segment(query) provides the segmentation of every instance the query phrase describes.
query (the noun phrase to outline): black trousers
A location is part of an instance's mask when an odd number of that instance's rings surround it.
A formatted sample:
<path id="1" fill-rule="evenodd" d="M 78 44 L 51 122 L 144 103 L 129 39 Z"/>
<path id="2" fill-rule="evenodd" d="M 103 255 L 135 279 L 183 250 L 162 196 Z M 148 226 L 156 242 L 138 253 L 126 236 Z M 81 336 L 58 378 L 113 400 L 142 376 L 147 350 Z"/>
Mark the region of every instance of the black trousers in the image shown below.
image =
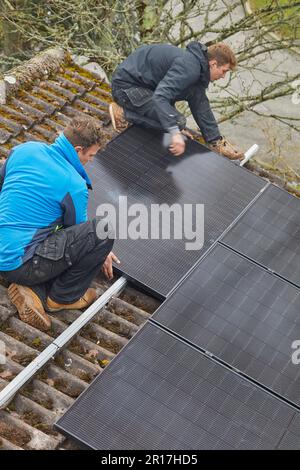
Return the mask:
<path id="1" fill-rule="evenodd" d="M 162 126 L 153 101 L 153 91 L 149 89 L 130 85 L 124 82 L 122 84 L 112 80 L 112 95 L 115 102 L 121 106 L 124 110 L 125 119 L 129 122 L 144 127 L 162 130 Z M 189 101 L 192 102 L 197 109 L 197 123 L 206 142 L 213 142 L 221 137 L 219 128 L 211 109 L 204 87 L 193 90 L 194 96 L 190 96 Z M 186 128 L 186 120 L 185 116 L 176 110 L 175 106 L 173 112 L 178 127 L 181 131 Z M 171 103 L 173 106 L 176 103 Z"/>
<path id="2" fill-rule="evenodd" d="M 156 111 L 153 101 L 152 102 L 153 91 L 149 89 L 134 87 L 123 89 L 113 84 L 112 89 L 112 94 L 113 98 L 124 110 L 125 119 L 129 122 L 145 127 L 159 130 L 163 129 Z M 186 119 L 184 115 L 179 112 L 174 108 L 174 114 L 176 119 L 176 123 L 180 130 L 185 129 L 186 125 Z"/>
<path id="3" fill-rule="evenodd" d="M 31 287 L 44 304 L 48 295 L 55 302 L 67 304 L 78 300 L 86 291 L 102 266 L 113 245 L 112 232 L 107 232 L 107 238 L 103 239 L 98 238 L 96 231 L 99 219 L 97 217 L 92 220 L 60 230 L 52 234 L 37 246 L 34 256 L 18 268 L 12 271 L 2 271 L 0 274 L 8 281 Z"/>

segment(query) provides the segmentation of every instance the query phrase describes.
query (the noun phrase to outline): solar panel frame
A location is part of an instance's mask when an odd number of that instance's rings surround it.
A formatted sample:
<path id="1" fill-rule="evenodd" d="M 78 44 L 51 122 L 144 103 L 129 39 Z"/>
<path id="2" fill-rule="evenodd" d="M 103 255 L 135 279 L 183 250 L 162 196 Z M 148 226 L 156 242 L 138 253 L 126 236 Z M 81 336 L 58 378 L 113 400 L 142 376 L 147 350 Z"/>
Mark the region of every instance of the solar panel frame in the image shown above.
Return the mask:
<path id="1" fill-rule="evenodd" d="M 300 287 L 300 203 L 299 199 L 280 188 L 273 185 L 270 185 L 241 218 L 220 240 L 223 244 L 244 255 L 255 262 L 271 270 L 283 278 Z"/>

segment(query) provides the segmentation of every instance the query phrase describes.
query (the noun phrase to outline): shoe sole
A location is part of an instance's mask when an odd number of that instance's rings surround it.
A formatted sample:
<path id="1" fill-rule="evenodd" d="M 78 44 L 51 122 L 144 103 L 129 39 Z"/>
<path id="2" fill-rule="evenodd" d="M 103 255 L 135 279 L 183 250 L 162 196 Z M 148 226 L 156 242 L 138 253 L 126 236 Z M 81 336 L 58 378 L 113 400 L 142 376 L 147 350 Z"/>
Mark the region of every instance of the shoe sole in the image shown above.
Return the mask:
<path id="1" fill-rule="evenodd" d="M 234 161 L 236 160 L 240 160 L 240 161 L 244 158 L 244 154 L 238 155 L 231 154 L 220 151 L 222 150 L 217 150 L 217 149 L 210 146 L 208 146 L 209 149 L 214 152 L 229 159 Z"/>
<path id="2" fill-rule="evenodd" d="M 240 156 L 239 155 L 237 156 L 232 156 L 228 155 L 227 158 L 229 158 L 229 159 L 234 161 L 237 160 L 242 160 L 244 157 L 244 155 Z"/>
<path id="3" fill-rule="evenodd" d="M 74 304 L 73 304 L 69 306 L 67 304 L 62 307 L 57 308 L 51 307 L 50 307 L 48 303 L 47 303 L 46 307 L 48 312 L 53 313 L 65 310 L 82 310 L 87 308 L 94 303 L 97 298 L 97 295 L 93 300 L 89 302 L 85 301 L 85 305 L 77 306 Z"/>
<path id="4" fill-rule="evenodd" d="M 86 308 L 87 308 L 87 306 L 75 307 L 74 306 L 70 307 L 66 306 L 58 308 L 52 308 L 47 305 L 46 307 L 47 311 L 51 313 L 55 313 L 60 311 L 71 310 L 82 310 Z"/>
<path id="5" fill-rule="evenodd" d="M 81 308 L 75 307 L 69 307 L 64 305 L 63 307 L 55 308 L 49 307 L 48 303 L 47 305 L 46 303 L 46 310 L 51 313 L 60 312 L 58 311 L 73 310 L 80 310 L 86 307 L 79 307 Z"/>
<path id="6" fill-rule="evenodd" d="M 114 115 L 113 109 L 113 105 L 111 103 L 109 106 L 109 113 L 111 120 L 112 125 L 114 130 L 117 132 L 119 132 L 119 130 L 117 128 Z"/>
<path id="7" fill-rule="evenodd" d="M 20 286 L 16 284 L 11 284 L 8 289 L 8 295 L 11 301 L 16 307 L 18 311 L 21 320 L 40 330 L 46 331 L 51 328 L 51 320 L 48 316 L 44 311 L 42 304 L 38 296 L 30 289 L 24 286 Z M 37 304 L 40 304 L 38 309 L 34 303 L 34 299 Z"/>

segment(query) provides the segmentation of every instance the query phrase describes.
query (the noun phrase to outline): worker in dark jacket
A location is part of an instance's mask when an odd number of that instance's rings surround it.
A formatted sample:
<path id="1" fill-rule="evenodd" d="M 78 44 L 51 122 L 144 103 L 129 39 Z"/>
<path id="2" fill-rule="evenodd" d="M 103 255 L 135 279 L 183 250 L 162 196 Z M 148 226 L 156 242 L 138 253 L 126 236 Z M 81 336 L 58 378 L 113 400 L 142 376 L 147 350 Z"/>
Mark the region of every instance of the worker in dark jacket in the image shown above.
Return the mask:
<path id="1" fill-rule="evenodd" d="M 43 330 L 49 329 L 51 325 L 50 318 L 45 311 L 55 312 L 64 309 L 82 309 L 91 304 L 96 298 L 96 290 L 89 287 L 100 268 L 110 279 L 112 275 L 112 261 L 119 262 L 112 252 L 113 234 L 107 230 L 103 237 L 98 238 L 97 227 L 98 218 L 87 220 L 88 189 L 92 188 L 89 178 L 84 168 L 85 164 L 92 159 L 100 147 L 102 132 L 96 120 L 87 116 L 83 118 L 74 118 L 52 145 L 40 142 L 29 142 L 16 146 L 0 171 L 0 275 L 11 283 L 8 289 L 9 297 L 18 310 L 21 320 Z"/>
<path id="2" fill-rule="evenodd" d="M 124 130 L 129 123 L 163 130 L 171 135 L 170 151 L 175 155 L 181 155 L 185 149 L 185 141 L 183 134 L 189 134 L 185 131 L 186 123 L 185 117 L 176 110 L 175 105 L 177 101 L 186 100 L 207 144 L 214 150 L 232 159 L 242 158 L 243 154 L 234 149 L 232 145 L 221 135 L 206 94 L 206 90 L 210 82 L 224 77 L 229 70 L 234 70 L 236 66 L 236 59 L 232 51 L 227 45 L 220 43 L 208 47 L 195 41 L 190 43 L 185 49 L 165 44 L 141 46 L 117 67 L 112 78 L 112 92 L 115 103 L 110 104 L 110 114 L 113 125 L 116 131 Z"/>

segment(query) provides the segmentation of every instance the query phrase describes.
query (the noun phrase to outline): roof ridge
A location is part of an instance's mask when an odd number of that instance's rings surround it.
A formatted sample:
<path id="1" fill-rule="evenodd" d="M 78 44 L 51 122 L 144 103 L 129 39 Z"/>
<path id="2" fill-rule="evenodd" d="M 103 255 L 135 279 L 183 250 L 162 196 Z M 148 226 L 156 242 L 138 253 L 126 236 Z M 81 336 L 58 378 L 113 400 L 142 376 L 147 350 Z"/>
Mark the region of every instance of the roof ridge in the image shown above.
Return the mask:
<path id="1" fill-rule="evenodd" d="M 67 61 L 71 61 L 71 57 L 68 51 L 62 48 L 50 48 L 36 55 L 27 61 L 0 75 L 0 104 L 5 104 L 8 97 L 15 93 L 20 89 L 33 83 L 35 80 L 48 77 L 50 73 L 56 72 L 61 66 L 61 65 Z"/>

